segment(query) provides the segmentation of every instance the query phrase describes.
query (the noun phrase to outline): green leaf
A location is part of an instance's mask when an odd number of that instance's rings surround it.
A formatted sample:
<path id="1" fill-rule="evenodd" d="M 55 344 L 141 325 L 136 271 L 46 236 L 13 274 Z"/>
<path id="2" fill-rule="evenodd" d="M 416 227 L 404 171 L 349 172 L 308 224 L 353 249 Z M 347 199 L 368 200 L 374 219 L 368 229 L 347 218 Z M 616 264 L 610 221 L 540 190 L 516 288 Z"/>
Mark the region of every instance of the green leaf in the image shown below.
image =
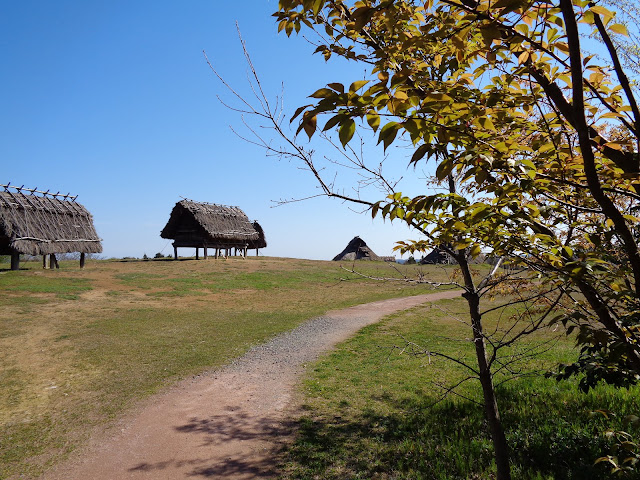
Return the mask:
<path id="1" fill-rule="evenodd" d="M 625 25 L 621 24 L 612 24 L 607 27 L 612 31 L 612 32 L 623 35 L 629 38 L 629 34 L 627 29 Z"/>
<path id="2" fill-rule="evenodd" d="M 330 129 L 339 123 L 345 117 L 341 114 L 337 114 L 329 120 L 326 123 L 322 131 L 326 131 Z"/>
<path id="3" fill-rule="evenodd" d="M 340 83 L 329 83 L 328 86 L 329 87 L 337 92 L 341 94 L 344 93 L 344 85 Z"/>
<path id="4" fill-rule="evenodd" d="M 595 5 L 590 7 L 590 11 L 594 13 L 598 14 L 604 17 L 605 20 L 607 20 L 614 17 L 614 15 L 611 11 L 600 5 Z"/>
<path id="5" fill-rule="evenodd" d="M 383 142 L 385 152 L 387 148 L 394 140 L 400 127 L 399 123 L 393 122 L 389 122 L 383 126 L 380 132 L 379 136 L 378 143 Z"/>
<path id="6" fill-rule="evenodd" d="M 355 123 L 353 119 L 349 118 L 340 126 L 339 133 L 339 138 L 344 148 L 349 141 L 350 141 L 353 136 L 355 132 Z"/>
<path id="7" fill-rule="evenodd" d="M 317 16 L 324 5 L 324 0 L 314 0 L 313 3 L 312 10 L 314 15 Z"/>
<path id="8" fill-rule="evenodd" d="M 439 180 L 443 180 L 450 174 L 453 169 L 454 165 L 453 161 L 448 158 L 441 162 L 438 166 L 436 170 L 436 176 Z"/>
<path id="9" fill-rule="evenodd" d="M 375 218 L 377 214 L 380 207 L 380 202 L 375 202 L 371 207 L 372 218 Z"/>
<path id="10" fill-rule="evenodd" d="M 374 132 L 379 128 L 380 122 L 380 117 L 377 113 L 373 113 L 369 112 L 371 113 L 367 113 L 366 118 L 367 122 Z"/>
<path id="11" fill-rule="evenodd" d="M 430 146 L 429 144 L 421 144 L 416 150 L 412 156 L 410 163 L 412 164 L 416 163 L 424 157 L 429 150 Z"/>
<path id="12" fill-rule="evenodd" d="M 368 80 L 359 80 L 361 81 L 356 81 L 351 84 L 349 88 L 349 92 L 354 93 L 357 91 L 369 82 Z"/>
<path id="13" fill-rule="evenodd" d="M 309 97 L 314 98 L 328 98 L 335 95 L 334 91 L 328 88 L 321 88 L 309 96 Z"/>
<path id="14" fill-rule="evenodd" d="M 303 112 L 306 108 L 312 106 L 310 105 L 306 105 L 302 106 L 297 109 L 296 110 L 293 116 L 292 117 L 291 116 L 290 123 Z"/>
<path id="15" fill-rule="evenodd" d="M 487 117 L 480 117 L 476 120 L 482 128 L 486 130 L 493 131 L 497 131 L 492 121 Z"/>

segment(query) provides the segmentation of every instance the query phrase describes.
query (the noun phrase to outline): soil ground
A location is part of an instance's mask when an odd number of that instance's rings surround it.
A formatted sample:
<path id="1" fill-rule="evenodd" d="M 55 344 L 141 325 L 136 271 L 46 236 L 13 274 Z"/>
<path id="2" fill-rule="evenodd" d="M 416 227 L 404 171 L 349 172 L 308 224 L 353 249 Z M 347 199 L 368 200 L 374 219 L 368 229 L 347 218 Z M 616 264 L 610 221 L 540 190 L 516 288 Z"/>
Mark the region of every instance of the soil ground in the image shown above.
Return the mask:
<path id="1" fill-rule="evenodd" d="M 272 478 L 277 476 L 275 459 L 279 450 L 292 438 L 297 411 L 295 387 L 307 364 L 363 327 L 378 321 L 387 315 L 431 301 L 460 296 L 460 291 L 444 291 L 430 294 L 380 301 L 331 312 L 252 350 L 240 359 L 221 369 L 183 381 L 170 389 L 149 399 L 105 432 L 96 433 L 86 447 L 75 453 L 73 457 L 42 477 L 46 480 L 184 479 L 201 478 L 234 479 Z"/>

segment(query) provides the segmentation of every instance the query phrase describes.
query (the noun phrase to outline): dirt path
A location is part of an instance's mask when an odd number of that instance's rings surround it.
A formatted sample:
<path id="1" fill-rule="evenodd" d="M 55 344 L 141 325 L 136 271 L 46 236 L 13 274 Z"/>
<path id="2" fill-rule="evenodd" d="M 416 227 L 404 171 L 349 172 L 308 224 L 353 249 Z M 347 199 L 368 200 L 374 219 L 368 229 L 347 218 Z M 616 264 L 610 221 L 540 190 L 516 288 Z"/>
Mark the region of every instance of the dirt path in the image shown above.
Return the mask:
<path id="1" fill-rule="evenodd" d="M 109 434 L 99 436 L 73 458 L 45 476 L 43 480 L 67 480 L 166 479 L 209 478 L 239 479 L 272 478 L 275 474 L 274 455 L 291 435 L 295 413 L 292 397 L 296 383 L 307 364 L 363 327 L 376 322 L 386 315 L 430 301 L 461 296 L 459 291 L 446 291 L 429 294 L 381 301 L 331 312 L 252 350 L 233 363 L 221 369 L 184 382 L 152 398 L 133 413 L 121 420 Z"/>

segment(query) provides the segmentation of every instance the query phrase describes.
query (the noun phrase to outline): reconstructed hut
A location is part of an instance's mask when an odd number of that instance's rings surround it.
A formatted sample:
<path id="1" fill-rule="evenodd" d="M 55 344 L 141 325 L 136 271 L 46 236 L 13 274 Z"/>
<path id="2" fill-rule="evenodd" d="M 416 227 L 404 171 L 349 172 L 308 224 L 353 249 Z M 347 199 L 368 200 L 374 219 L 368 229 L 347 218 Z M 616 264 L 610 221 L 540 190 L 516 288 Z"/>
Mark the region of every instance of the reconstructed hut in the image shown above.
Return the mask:
<path id="1" fill-rule="evenodd" d="M 357 236 L 353 238 L 342 252 L 332 259 L 335 261 L 367 260 L 382 260 L 379 256 L 374 253 L 360 237 Z"/>
<path id="2" fill-rule="evenodd" d="M 169 221 L 161 232 L 161 237 L 167 239 L 173 239 L 174 259 L 178 258 L 177 249 L 183 247 L 196 248 L 196 260 L 199 255 L 199 248 L 203 248 L 205 259 L 209 248 L 215 249 L 216 259 L 224 249 L 225 255 L 229 255 L 232 249 L 242 252 L 243 257 L 252 242 L 259 242 L 260 236 L 243 211 L 238 207 L 220 205 L 202 202 L 197 202 L 185 199 L 177 203 L 172 210 Z"/>
<path id="3" fill-rule="evenodd" d="M 448 253 L 441 249 L 436 247 L 426 256 L 421 259 L 420 264 L 451 264 L 453 260 Z"/>
<path id="4" fill-rule="evenodd" d="M 43 255 L 43 266 L 47 266 L 47 255 L 53 267 L 58 265 L 54 254 L 80 252 L 80 266 L 84 267 L 85 253 L 102 253 L 102 246 L 93 224 L 92 216 L 85 207 L 75 201 L 78 196 L 63 195 L 8 185 L 0 185 L 5 190 L 0 192 L 0 255 L 11 255 L 11 269 L 19 269 L 19 254 Z"/>
<path id="5" fill-rule="evenodd" d="M 259 235 L 258 239 L 254 241 L 250 241 L 248 245 L 248 249 L 256 249 L 256 256 L 258 256 L 258 250 L 261 248 L 266 248 L 267 246 L 266 238 L 263 229 L 260 224 L 256 220 L 252 224 L 254 228 Z"/>

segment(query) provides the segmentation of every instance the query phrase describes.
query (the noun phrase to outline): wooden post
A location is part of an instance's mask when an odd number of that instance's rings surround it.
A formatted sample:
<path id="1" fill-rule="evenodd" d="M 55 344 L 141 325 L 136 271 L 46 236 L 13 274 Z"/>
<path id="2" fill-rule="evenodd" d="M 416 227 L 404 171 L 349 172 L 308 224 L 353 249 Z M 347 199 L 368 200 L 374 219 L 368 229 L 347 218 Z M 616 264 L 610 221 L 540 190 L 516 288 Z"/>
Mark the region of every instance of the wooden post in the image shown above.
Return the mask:
<path id="1" fill-rule="evenodd" d="M 55 266 L 56 270 L 60 268 L 56 257 L 54 253 L 50 254 L 50 267 L 52 270 Z"/>
<path id="2" fill-rule="evenodd" d="M 206 246 L 202 247 L 204 248 L 204 258 L 206 261 L 208 253 L 207 248 Z"/>
<path id="3" fill-rule="evenodd" d="M 85 253 L 83 252 L 81 252 L 80 257 L 80 267 L 81 269 L 84 268 L 85 264 Z"/>
<path id="4" fill-rule="evenodd" d="M 258 250 L 260 249 L 256 248 L 256 258 L 258 255 Z"/>
<path id="5" fill-rule="evenodd" d="M 47 269 L 49 268 L 48 259 L 47 255 L 45 254 L 42 255 L 43 269 Z"/>
<path id="6" fill-rule="evenodd" d="M 217 247 L 215 247 L 215 259 L 218 259 L 219 253 L 219 248 Z"/>
<path id="7" fill-rule="evenodd" d="M 19 270 L 20 256 L 20 254 L 18 253 L 12 253 L 11 256 L 11 270 Z"/>
<path id="8" fill-rule="evenodd" d="M 200 248 L 196 247 L 196 257 L 195 255 L 196 260 L 199 260 L 199 249 Z"/>
<path id="9" fill-rule="evenodd" d="M 177 246 L 173 245 L 174 253 L 174 260 L 177 260 L 178 259 Z"/>

